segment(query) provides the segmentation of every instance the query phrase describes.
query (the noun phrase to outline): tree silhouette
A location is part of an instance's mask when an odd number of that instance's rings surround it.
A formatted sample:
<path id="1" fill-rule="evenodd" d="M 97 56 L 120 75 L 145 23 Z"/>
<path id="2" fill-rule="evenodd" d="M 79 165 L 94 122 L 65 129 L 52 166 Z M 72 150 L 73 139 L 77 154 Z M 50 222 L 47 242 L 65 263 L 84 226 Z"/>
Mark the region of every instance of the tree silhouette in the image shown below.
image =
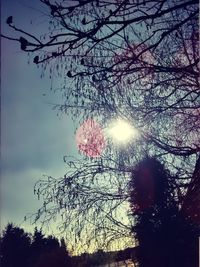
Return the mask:
<path id="1" fill-rule="evenodd" d="M 70 266 L 71 262 L 70 258 L 67 251 L 64 239 L 62 239 L 61 244 L 59 243 L 58 239 L 52 236 L 51 235 L 46 238 L 44 236 L 41 231 L 36 228 L 35 229 L 31 246 L 32 255 L 31 260 L 31 266 L 36 267 L 43 267 L 47 266 L 52 267 L 61 266 Z"/>
<path id="2" fill-rule="evenodd" d="M 24 267 L 28 266 L 28 262 L 30 257 L 30 252 L 31 240 L 28 234 L 22 229 L 18 227 L 15 227 L 13 224 L 9 223 L 6 228 L 3 232 L 1 239 L 1 254 L 2 258 L 1 259 L 2 267 L 11 267 L 20 266 Z"/>
<path id="3" fill-rule="evenodd" d="M 111 140 L 107 140 L 106 148 L 100 157 L 90 160 L 86 157 L 80 160 L 63 157 L 69 169 L 62 178 L 56 179 L 50 176 L 38 182 L 35 188 L 35 195 L 43 197 L 43 205 L 35 216 L 35 220 L 41 220 L 48 222 L 56 217 L 62 221 L 61 230 L 68 230 L 68 241 L 72 241 L 76 250 L 91 247 L 105 248 L 117 243 L 127 246 L 127 242 L 132 240 L 130 233 L 134 223 L 131 218 L 127 216 L 129 195 L 128 186 L 132 168 L 147 154 L 159 157 L 170 169 L 173 174 L 173 183 L 176 202 L 199 224 L 200 204 L 199 176 L 200 130 L 198 121 L 200 116 L 199 89 L 199 71 L 198 0 L 169 1 L 123 0 L 64 1 L 60 3 L 55 1 L 41 0 L 49 13 L 49 28 L 46 33 L 40 36 L 35 33 L 30 33 L 17 26 L 17 20 L 11 16 L 7 19 L 7 24 L 16 35 L 2 34 L 3 37 L 18 42 L 21 48 L 37 66 L 41 66 L 41 77 L 49 74 L 49 78 L 55 77 L 59 78 L 60 84 L 59 88 L 63 98 L 63 103 L 54 106 L 61 112 L 68 114 L 74 119 L 78 119 L 82 122 L 89 118 L 98 121 L 102 128 L 106 128 L 113 119 L 121 118 L 131 122 L 139 130 L 140 138 L 126 147 L 119 148 L 114 146 Z M 82 245 L 78 248 L 78 239 Z"/>
<path id="4" fill-rule="evenodd" d="M 138 261 L 140 267 L 153 266 L 173 267 L 178 266 L 198 266 L 198 237 L 200 234 L 200 228 L 190 217 L 185 215 L 179 205 L 175 200 L 174 188 L 173 183 L 174 178 L 170 174 L 158 160 L 154 158 L 146 158 L 135 168 L 130 185 L 131 197 L 131 203 L 134 217 L 136 221 L 133 231 L 138 242 Z"/>
<path id="5" fill-rule="evenodd" d="M 14 267 L 18 266 L 35 267 L 57 267 L 55 266 L 64 267 L 68 267 L 72 266 L 72 260 L 67 251 L 64 239 L 61 240 L 61 245 L 58 240 L 58 239 L 52 236 L 44 237 L 41 231 L 36 228 L 32 237 L 21 228 L 17 227 L 12 224 L 8 224 L 4 231 L 0 241 L 1 245 L 1 261 L 2 267 Z"/>
<path id="6" fill-rule="evenodd" d="M 35 259 L 37 254 L 37 256 L 41 254 L 42 254 L 43 251 L 45 246 L 45 241 L 44 236 L 40 230 L 39 232 L 37 228 L 35 228 L 34 235 L 33 234 L 33 239 L 31 247 L 33 258 L 34 259 Z"/>

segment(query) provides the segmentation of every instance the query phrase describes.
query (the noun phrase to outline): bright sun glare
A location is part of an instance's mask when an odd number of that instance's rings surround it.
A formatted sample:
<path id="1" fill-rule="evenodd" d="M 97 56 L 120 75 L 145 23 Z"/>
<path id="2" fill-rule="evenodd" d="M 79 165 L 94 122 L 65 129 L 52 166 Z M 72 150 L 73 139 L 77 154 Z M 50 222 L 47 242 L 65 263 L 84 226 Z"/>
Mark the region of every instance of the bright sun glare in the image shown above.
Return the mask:
<path id="1" fill-rule="evenodd" d="M 109 133 L 110 137 L 114 139 L 115 141 L 123 143 L 127 142 L 131 139 L 136 137 L 138 134 L 138 132 L 132 125 L 125 121 L 121 119 L 119 119 L 112 123 L 108 130 L 108 135 Z"/>

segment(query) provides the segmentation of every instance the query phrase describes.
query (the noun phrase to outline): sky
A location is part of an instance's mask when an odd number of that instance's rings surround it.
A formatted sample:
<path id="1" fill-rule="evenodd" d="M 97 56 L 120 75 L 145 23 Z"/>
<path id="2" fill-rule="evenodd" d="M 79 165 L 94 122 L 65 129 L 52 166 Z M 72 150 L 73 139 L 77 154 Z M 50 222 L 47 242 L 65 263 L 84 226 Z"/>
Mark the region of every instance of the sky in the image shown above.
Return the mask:
<path id="1" fill-rule="evenodd" d="M 50 92 L 50 80 L 47 78 L 40 79 L 40 71 L 35 64 L 27 64 L 28 56 L 20 50 L 19 44 L 2 38 L 1 43 L 1 231 L 9 221 L 29 230 L 35 228 L 28 222 L 23 222 L 24 216 L 28 213 L 34 212 L 39 208 L 41 204 L 33 193 L 33 187 L 36 181 L 46 174 L 56 177 L 64 176 L 65 168 L 63 161 L 63 155 L 77 155 L 77 152 L 74 135 L 74 126 L 71 120 L 65 115 L 59 117 L 48 102 L 59 103 L 59 96 Z M 29 2 L 25 0 L 3 0 L 1 3 L 1 32 L 8 35 L 15 36 L 14 32 L 9 30 L 8 26 L 5 22 L 8 16 L 12 15 L 16 25 L 32 31 L 42 31 L 45 27 L 47 19 L 39 10 L 42 10 L 40 4 L 39 0 Z"/>

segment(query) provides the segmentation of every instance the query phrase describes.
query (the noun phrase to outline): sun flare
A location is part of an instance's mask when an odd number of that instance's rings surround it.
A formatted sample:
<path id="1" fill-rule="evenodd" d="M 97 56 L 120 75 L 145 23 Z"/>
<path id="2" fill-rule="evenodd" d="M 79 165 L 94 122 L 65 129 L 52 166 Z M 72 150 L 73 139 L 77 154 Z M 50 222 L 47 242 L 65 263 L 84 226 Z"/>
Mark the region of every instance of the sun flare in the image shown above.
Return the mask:
<path id="1" fill-rule="evenodd" d="M 118 119 L 112 123 L 108 129 L 108 133 L 111 138 L 115 141 L 122 143 L 125 143 L 129 141 L 133 138 L 136 138 L 137 134 L 138 136 L 138 131 L 132 125 L 126 121 L 121 119 Z"/>

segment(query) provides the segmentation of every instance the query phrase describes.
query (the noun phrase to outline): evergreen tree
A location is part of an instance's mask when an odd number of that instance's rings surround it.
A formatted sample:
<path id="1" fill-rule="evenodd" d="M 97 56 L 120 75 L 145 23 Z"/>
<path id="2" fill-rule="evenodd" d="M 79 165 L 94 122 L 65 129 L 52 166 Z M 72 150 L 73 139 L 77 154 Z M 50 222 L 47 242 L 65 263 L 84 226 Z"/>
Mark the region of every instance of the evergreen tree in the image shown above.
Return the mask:
<path id="1" fill-rule="evenodd" d="M 13 224 L 9 223 L 3 233 L 1 240 L 1 261 L 2 259 L 1 266 L 4 267 L 27 267 L 28 265 L 28 260 L 30 256 L 30 250 L 31 240 L 29 234 L 28 234 L 22 229 L 18 227 L 15 227 Z"/>
<path id="2" fill-rule="evenodd" d="M 59 243 L 58 239 L 52 236 L 45 237 L 41 230 L 35 229 L 32 240 L 31 239 L 30 234 L 26 233 L 22 228 L 16 227 L 12 224 L 8 224 L 4 231 L 2 236 L 0 240 L 1 256 L 1 264 L 0 266 L 5 267 L 64 267 L 68 267 L 72 266 L 72 262 L 70 257 L 67 251 L 66 246 L 64 239 L 61 239 L 61 243 Z"/>
<path id="3" fill-rule="evenodd" d="M 57 238 L 56 238 L 51 235 L 45 238 L 41 230 L 38 230 L 36 227 L 35 230 L 31 247 L 32 251 L 32 255 L 31 266 L 36 267 L 58 267 L 56 266 L 63 267 L 70 267 L 71 263 L 70 262 L 70 258 L 66 249 L 66 246 L 63 238 L 60 246 L 60 244 Z"/>
<path id="4" fill-rule="evenodd" d="M 184 267 L 198 267 L 198 241 L 199 227 L 185 215 L 175 201 L 175 190 L 173 182 L 173 178 L 170 174 L 158 160 L 154 158 L 146 158 L 137 166 L 133 172 L 131 183 L 131 204 L 136 223 L 133 231 L 139 244 L 138 253 L 138 261 L 140 267 L 147 267 L 151 266 L 158 267 L 175 267 L 179 266 Z"/>

